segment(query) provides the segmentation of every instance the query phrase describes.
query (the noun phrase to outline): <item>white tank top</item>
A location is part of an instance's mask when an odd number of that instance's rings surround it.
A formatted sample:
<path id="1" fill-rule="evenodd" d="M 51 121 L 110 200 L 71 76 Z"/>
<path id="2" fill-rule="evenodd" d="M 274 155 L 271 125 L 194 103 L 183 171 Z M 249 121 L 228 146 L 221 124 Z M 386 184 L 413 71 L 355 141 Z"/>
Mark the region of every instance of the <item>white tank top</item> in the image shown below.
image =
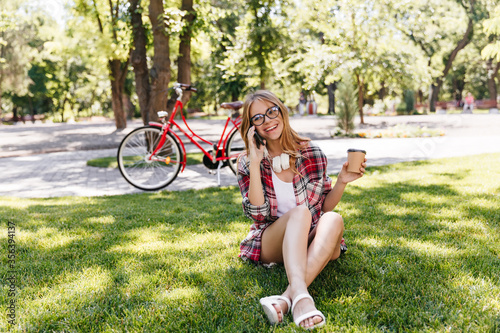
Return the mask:
<path id="1" fill-rule="evenodd" d="M 293 184 L 293 182 L 289 183 L 283 181 L 276 175 L 274 171 L 272 171 L 272 176 L 273 186 L 276 194 L 277 202 L 277 216 L 280 217 L 286 213 L 291 209 L 297 206 Z"/>

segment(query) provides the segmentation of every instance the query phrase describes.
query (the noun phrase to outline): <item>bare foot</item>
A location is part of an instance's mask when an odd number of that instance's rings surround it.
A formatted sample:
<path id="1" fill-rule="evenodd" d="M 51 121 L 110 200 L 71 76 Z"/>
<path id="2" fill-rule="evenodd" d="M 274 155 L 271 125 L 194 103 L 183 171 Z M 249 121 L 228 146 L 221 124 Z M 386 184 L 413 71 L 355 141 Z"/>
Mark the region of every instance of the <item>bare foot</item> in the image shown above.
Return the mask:
<path id="1" fill-rule="evenodd" d="M 294 306 L 293 314 L 294 320 L 299 317 L 303 314 L 316 310 L 313 300 L 309 298 L 303 298 L 298 301 Z M 304 319 L 299 325 L 304 328 L 310 328 L 324 320 L 322 317 L 316 315 L 309 318 Z"/>
<path id="2" fill-rule="evenodd" d="M 279 305 L 273 305 L 278 315 L 278 320 L 279 322 L 283 322 L 284 314 L 286 314 L 288 311 L 288 305 L 285 301 L 279 300 L 278 301 Z M 283 295 L 281 296 L 288 297 L 284 295 Z"/>

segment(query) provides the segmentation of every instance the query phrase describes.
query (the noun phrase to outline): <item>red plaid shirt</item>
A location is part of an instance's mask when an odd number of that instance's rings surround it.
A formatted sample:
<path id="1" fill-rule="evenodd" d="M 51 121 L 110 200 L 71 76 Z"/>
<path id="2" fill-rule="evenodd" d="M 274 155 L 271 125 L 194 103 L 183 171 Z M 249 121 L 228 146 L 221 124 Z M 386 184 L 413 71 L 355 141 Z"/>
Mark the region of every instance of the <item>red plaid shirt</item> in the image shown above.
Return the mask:
<path id="1" fill-rule="evenodd" d="M 246 238 L 240 243 L 240 258 L 247 259 L 258 262 L 260 258 L 261 238 L 263 231 L 271 224 L 278 219 L 277 214 L 277 201 L 272 179 L 272 175 L 271 164 L 267 159 L 263 159 L 260 166 L 261 170 L 261 178 L 263 187 L 265 202 L 263 205 L 259 206 L 252 205 L 248 198 L 249 184 L 250 180 L 249 161 L 245 153 L 241 155 L 238 167 L 238 181 L 243 199 L 243 207 L 245 215 L 254 221 Z M 330 191 L 332 187 L 332 180 L 326 175 L 327 167 L 327 158 L 318 146 L 310 142 L 300 151 L 301 155 L 296 161 L 296 168 L 299 173 L 294 176 L 293 183 L 297 206 L 306 204 L 310 211 L 312 216 L 312 221 L 311 230 L 315 227 L 322 213 L 322 207 L 326 196 Z"/>

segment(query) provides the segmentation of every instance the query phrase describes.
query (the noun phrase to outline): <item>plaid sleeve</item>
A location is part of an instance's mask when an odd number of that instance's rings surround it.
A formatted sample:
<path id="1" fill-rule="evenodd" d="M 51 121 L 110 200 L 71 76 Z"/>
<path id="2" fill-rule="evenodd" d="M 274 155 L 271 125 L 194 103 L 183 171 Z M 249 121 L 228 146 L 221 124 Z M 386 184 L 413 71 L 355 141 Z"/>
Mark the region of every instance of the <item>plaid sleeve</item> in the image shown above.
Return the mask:
<path id="1" fill-rule="evenodd" d="M 268 198 L 264 195 L 265 200 L 264 204 L 259 206 L 251 204 L 248 198 L 249 184 L 250 180 L 249 163 L 248 159 L 246 154 L 242 154 L 239 160 L 238 167 L 238 174 L 237 176 L 238 182 L 243 199 L 242 203 L 245 215 L 249 218 L 253 220 L 257 223 L 262 223 L 267 222 L 266 219 L 270 214 L 270 204 Z"/>
<path id="2" fill-rule="evenodd" d="M 332 179 L 328 176 L 327 171 L 327 162 L 325 162 L 325 166 L 323 174 L 324 181 L 323 190 L 323 200 L 332 189 Z"/>
<path id="3" fill-rule="evenodd" d="M 321 214 L 323 203 L 327 195 L 331 191 L 332 183 L 331 179 L 327 174 L 327 158 L 319 147 L 311 142 L 302 152 L 303 163 L 301 163 L 300 172 L 304 175 L 303 180 L 304 187 L 303 189 L 306 196 L 309 208 L 313 217 L 313 221 L 317 221 Z"/>

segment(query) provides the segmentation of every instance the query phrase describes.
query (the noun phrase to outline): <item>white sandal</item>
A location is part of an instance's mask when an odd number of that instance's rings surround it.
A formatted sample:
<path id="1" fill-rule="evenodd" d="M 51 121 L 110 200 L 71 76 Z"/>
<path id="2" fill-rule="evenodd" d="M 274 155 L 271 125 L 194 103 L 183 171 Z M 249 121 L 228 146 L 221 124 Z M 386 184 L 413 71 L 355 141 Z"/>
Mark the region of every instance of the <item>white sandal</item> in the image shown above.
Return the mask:
<path id="1" fill-rule="evenodd" d="M 274 296 L 265 297 L 260 299 L 260 303 L 263 307 L 264 311 L 268 318 L 271 324 L 274 325 L 280 323 L 278 316 L 278 313 L 273 305 L 279 305 L 278 301 L 280 300 L 285 301 L 288 306 L 287 311 L 285 314 L 289 312 L 291 307 L 291 303 L 289 299 L 286 297 L 279 295 L 272 295 Z"/>
<path id="2" fill-rule="evenodd" d="M 326 322 L 326 319 L 322 312 L 318 310 L 313 310 L 302 315 L 295 319 L 294 322 L 297 326 L 301 327 L 300 324 L 303 320 L 316 316 L 320 316 L 323 320 L 319 323 L 318 323 L 311 327 L 307 328 L 308 330 L 323 326 Z M 313 298 L 308 294 L 304 293 L 295 297 L 295 298 L 292 302 L 293 304 L 291 309 L 292 315 L 293 317 L 294 308 L 297 303 L 301 300 L 307 298 L 311 299 L 314 302 Z"/>

